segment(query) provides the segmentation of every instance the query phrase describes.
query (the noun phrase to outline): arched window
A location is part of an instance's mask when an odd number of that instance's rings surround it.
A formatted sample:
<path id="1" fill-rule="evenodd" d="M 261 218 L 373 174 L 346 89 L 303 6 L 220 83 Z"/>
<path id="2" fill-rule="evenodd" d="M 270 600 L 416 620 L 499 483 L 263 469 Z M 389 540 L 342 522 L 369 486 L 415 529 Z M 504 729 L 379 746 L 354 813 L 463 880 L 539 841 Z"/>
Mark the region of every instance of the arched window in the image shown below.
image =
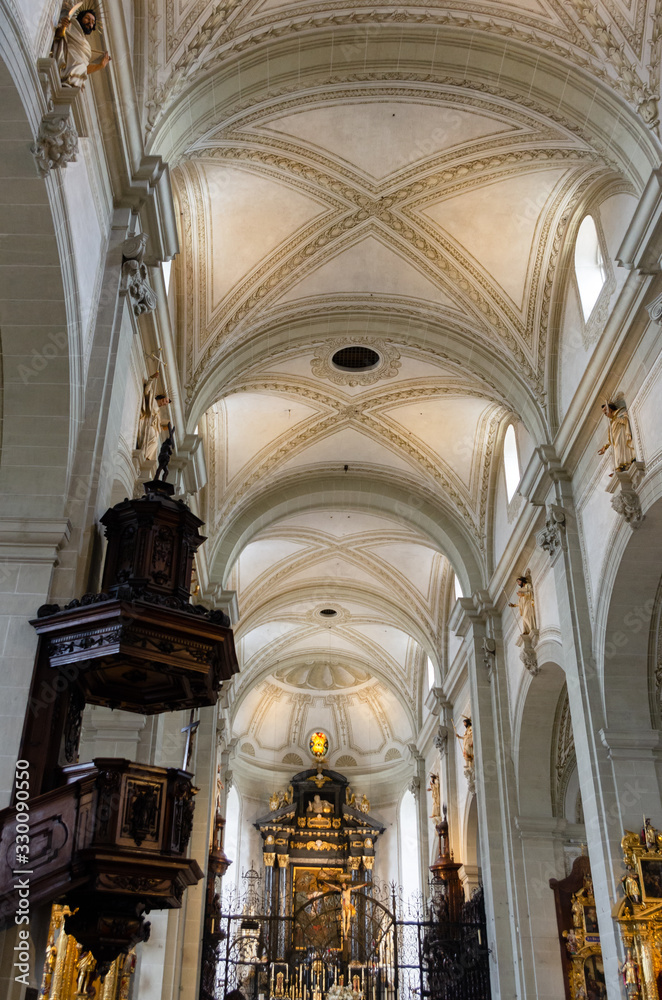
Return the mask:
<path id="1" fill-rule="evenodd" d="M 434 666 L 430 658 L 428 656 L 427 661 L 427 669 L 428 689 L 431 690 L 434 686 L 435 681 L 435 677 Z"/>
<path id="2" fill-rule="evenodd" d="M 575 247 L 575 270 L 584 319 L 588 319 L 599 296 L 607 276 L 595 222 L 591 215 L 587 215 L 583 220 L 578 230 Z"/>
<path id="3" fill-rule="evenodd" d="M 411 791 L 406 790 L 400 803 L 399 818 L 401 876 L 405 899 L 421 891 L 420 860 L 420 848 L 418 826 L 418 816 L 415 798 Z"/>
<path id="4" fill-rule="evenodd" d="M 507 429 L 504 441 L 503 455 L 507 495 L 508 502 L 510 502 L 520 482 L 520 470 L 517 444 L 514 426 L 510 424 Z"/>
<path id="5" fill-rule="evenodd" d="M 464 596 L 462 588 L 459 579 L 456 573 L 454 579 L 454 589 L 456 602 L 460 598 Z"/>
<path id="6" fill-rule="evenodd" d="M 234 876 L 234 885 L 232 878 L 224 877 L 221 882 L 221 896 L 224 889 L 226 895 L 236 887 L 237 874 L 240 870 L 239 845 L 240 800 L 236 788 L 232 786 L 227 794 L 225 816 L 226 821 L 224 843 L 224 850 L 228 858 L 235 863 L 232 867 Z"/>
<path id="7" fill-rule="evenodd" d="M 170 281 L 172 265 L 172 260 L 162 262 L 162 270 L 166 293 L 167 296 L 169 289 Z"/>

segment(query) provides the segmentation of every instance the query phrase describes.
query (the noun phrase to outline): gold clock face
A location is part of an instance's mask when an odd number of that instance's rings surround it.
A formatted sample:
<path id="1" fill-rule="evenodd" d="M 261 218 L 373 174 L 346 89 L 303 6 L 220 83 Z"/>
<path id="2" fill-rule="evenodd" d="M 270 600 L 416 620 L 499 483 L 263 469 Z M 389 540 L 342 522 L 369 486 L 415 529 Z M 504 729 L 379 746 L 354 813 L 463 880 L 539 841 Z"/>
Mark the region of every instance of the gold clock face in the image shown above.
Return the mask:
<path id="1" fill-rule="evenodd" d="M 314 757 L 321 759 L 325 757 L 329 748 L 329 741 L 327 736 L 323 731 L 319 731 L 312 734 L 309 741 L 309 748 Z"/>

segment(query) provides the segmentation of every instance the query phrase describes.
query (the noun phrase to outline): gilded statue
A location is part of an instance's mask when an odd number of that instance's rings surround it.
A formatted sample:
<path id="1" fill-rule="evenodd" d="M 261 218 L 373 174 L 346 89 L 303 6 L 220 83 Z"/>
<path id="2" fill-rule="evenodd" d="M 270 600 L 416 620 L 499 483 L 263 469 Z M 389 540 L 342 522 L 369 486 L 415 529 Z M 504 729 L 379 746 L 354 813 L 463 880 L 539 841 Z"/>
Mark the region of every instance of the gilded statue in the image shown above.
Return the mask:
<path id="1" fill-rule="evenodd" d="M 53 43 L 52 54 L 56 61 L 62 86 L 82 89 L 89 75 L 106 67 L 112 58 L 106 50 L 99 58 L 93 60 L 89 36 L 97 30 L 97 13 L 91 8 L 82 8 L 82 2 L 72 5 L 67 5 L 62 8 Z"/>
<path id="2" fill-rule="evenodd" d="M 356 806 L 356 793 L 352 792 L 348 784 L 345 793 L 345 800 L 347 805 L 353 808 L 357 807 Z"/>
<path id="3" fill-rule="evenodd" d="M 371 884 L 367 882 L 352 885 L 350 875 L 339 875 L 332 881 L 318 879 L 319 883 L 326 886 L 327 888 L 340 894 L 341 910 L 341 924 L 343 937 L 346 941 L 349 937 L 352 917 L 356 915 L 356 909 L 351 900 L 351 894 L 359 889 Z"/>
<path id="4" fill-rule="evenodd" d="M 368 814 L 370 810 L 370 803 L 366 795 L 363 794 L 360 802 L 357 807 L 362 813 Z"/>
<path id="5" fill-rule="evenodd" d="M 533 590 L 531 583 L 527 576 L 519 576 L 517 580 L 518 589 L 517 593 L 518 599 L 518 603 L 509 603 L 510 607 L 519 608 L 521 630 L 522 634 L 529 634 L 538 632 L 535 611 L 535 606 Z"/>
<path id="6" fill-rule="evenodd" d="M 77 994 L 82 997 L 86 997 L 90 993 L 94 978 L 94 974 L 96 967 L 96 961 L 91 951 L 82 949 L 79 945 L 81 949 L 78 962 L 77 973 Z"/>
<path id="7" fill-rule="evenodd" d="M 626 952 L 626 959 L 620 966 L 620 970 L 628 999 L 639 997 L 639 966 L 632 956 L 632 951 L 628 948 Z"/>
<path id="8" fill-rule="evenodd" d="M 625 895 L 632 902 L 638 905 L 642 903 L 642 898 L 639 883 L 637 877 L 629 870 L 621 879 L 621 881 Z"/>
<path id="9" fill-rule="evenodd" d="M 598 452 L 599 455 L 604 455 L 608 449 L 612 447 L 612 459 L 614 471 L 622 471 L 628 468 L 636 459 L 630 422 L 625 402 L 621 400 L 617 403 L 605 399 L 601 406 L 602 411 L 608 422 L 608 441 Z"/>

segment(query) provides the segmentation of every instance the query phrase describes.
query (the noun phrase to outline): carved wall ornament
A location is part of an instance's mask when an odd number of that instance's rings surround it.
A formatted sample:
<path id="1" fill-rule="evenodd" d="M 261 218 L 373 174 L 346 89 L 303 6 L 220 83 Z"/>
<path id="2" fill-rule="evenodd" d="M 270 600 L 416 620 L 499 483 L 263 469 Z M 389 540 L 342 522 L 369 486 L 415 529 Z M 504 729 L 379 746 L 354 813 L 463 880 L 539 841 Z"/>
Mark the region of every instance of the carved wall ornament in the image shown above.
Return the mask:
<path id="1" fill-rule="evenodd" d="M 42 118 L 36 138 L 30 149 L 34 157 L 38 172 L 42 178 L 46 178 L 51 170 L 66 166 L 69 162 L 76 162 L 78 151 L 78 135 L 70 112 L 48 112 Z"/>
<path id="2" fill-rule="evenodd" d="M 120 290 L 130 296 L 133 300 L 133 309 L 136 316 L 152 311 L 156 308 L 157 298 L 149 283 L 147 266 L 144 262 L 145 247 L 149 237 L 145 233 L 140 233 L 127 239 L 122 246 L 123 257 L 120 286 Z"/>
<path id="3" fill-rule="evenodd" d="M 442 759 L 446 755 L 448 748 L 448 744 L 449 732 L 446 726 L 439 725 L 433 741 L 434 745 Z"/>
<path id="4" fill-rule="evenodd" d="M 311 370 L 315 376 L 329 380 L 338 385 L 356 386 L 361 385 L 371 385 L 379 381 L 395 377 L 401 365 L 399 352 L 392 344 L 373 338 L 360 336 L 334 339 L 331 343 L 318 347 L 311 363 Z M 353 371 L 341 369 L 333 363 L 332 358 L 341 347 L 364 346 L 379 354 L 379 360 L 372 368 L 365 370 L 358 369 Z"/>
<path id="5" fill-rule="evenodd" d="M 538 532 L 536 536 L 537 544 L 546 551 L 552 558 L 562 546 L 565 532 L 565 524 L 566 520 L 563 508 L 557 505 L 547 505 L 547 516 L 544 529 Z"/>
<path id="6" fill-rule="evenodd" d="M 496 643 L 494 639 L 489 637 L 484 637 L 482 641 L 483 661 L 487 669 L 490 676 L 495 666 Z"/>
<path id="7" fill-rule="evenodd" d="M 643 462 L 634 461 L 625 469 L 616 469 L 611 476 L 607 488 L 607 492 L 612 493 L 611 506 L 626 522 L 634 530 L 639 527 L 644 518 L 640 499 L 637 488 L 644 476 L 645 467 Z"/>
<path id="8" fill-rule="evenodd" d="M 662 293 L 646 306 L 646 309 L 649 314 L 651 321 L 660 324 L 662 323 Z"/>

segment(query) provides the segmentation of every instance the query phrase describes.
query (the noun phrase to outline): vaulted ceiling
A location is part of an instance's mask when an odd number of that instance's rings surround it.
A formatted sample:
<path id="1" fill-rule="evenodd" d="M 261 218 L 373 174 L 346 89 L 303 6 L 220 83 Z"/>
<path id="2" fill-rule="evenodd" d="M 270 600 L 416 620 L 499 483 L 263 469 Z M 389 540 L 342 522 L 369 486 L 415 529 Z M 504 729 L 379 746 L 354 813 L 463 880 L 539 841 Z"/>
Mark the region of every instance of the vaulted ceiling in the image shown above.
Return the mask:
<path id="1" fill-rule="evenodd" d="M 542 442 L 551 432 L 547 407 L 549 358 L 555 352 L 552 297 L 565 280 L 564 242 L 596 193 L 639 192 L 658 153 L 654 124 L 662 13 L 643 0 L 467 2 L 409 5 L 267 0 L 196 2 L 147 0 L 144 86 L 149 141 L 170 163 L 181 222 L 174 292 L 180 355 L 191 421 L 204 437 L 209 479 L 204 495 L 209 575 L 215 585 L 238 593 L 241 672 L 233 692 L 238 755 L 286 769 L 307 755 L 308 730 L 325 725 L 332 736 L 331 758 L 367 771 L 404 759 L 420 723 L 429 656 L 440 671 L 455 569 L 466 588 L 478 588 L 489 569 L 489 532 L 497 447 L 511 419 Z M 355 343 L 372 348 L 381 359 L 373 368 L 351 373 L 334 366 L 333 352 Z"/>

